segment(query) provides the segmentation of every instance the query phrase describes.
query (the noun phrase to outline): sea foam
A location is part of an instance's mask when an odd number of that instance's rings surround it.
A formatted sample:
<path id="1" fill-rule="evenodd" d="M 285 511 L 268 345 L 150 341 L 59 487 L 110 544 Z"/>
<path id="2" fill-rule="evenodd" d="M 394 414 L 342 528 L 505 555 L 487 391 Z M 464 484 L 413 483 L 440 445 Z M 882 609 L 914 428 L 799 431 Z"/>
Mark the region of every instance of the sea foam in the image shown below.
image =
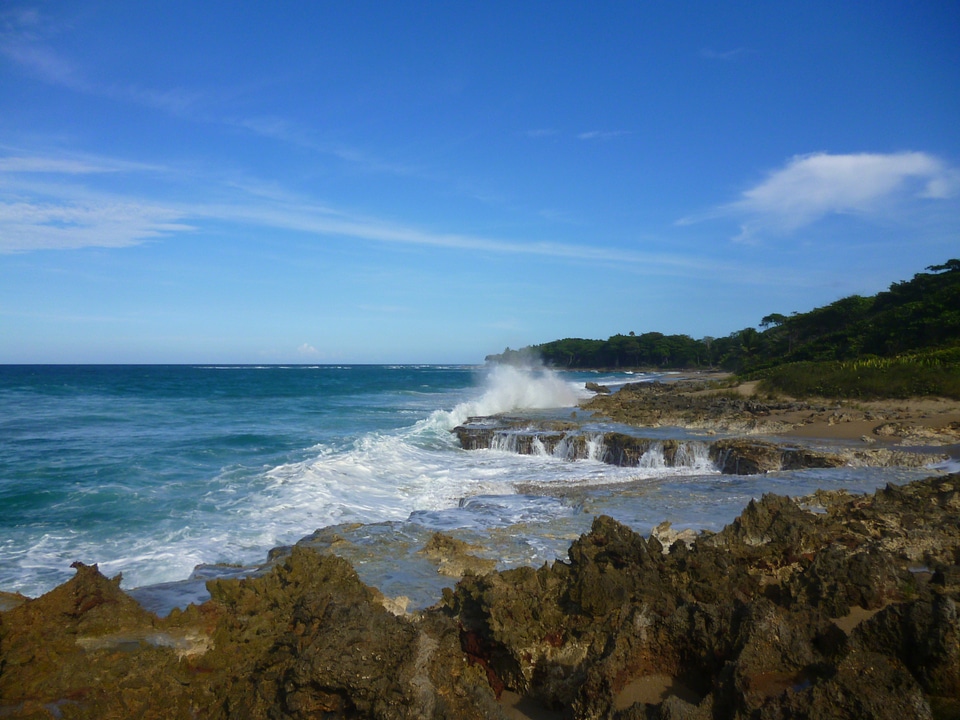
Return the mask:
<path id="1" fill-rule="evenodd" d="M 415 528 L 415 532 L 460 529 L 487 538 L 500 534 L 514 549 L 498 548 L 500 560 L 516 555 L 535 565 L 554 558 L 552 552 L 589 527 L 589 514 L 604 513 L 641 530 L 665 519 L 713 528 L 732 518 L 752 496 L 765 492 L 802 493 L 817 487 L 871 487 L 904 477 L 900 472 L 848 468 L 737 479 L 719 476 L 695 442 L 679 466 L 666 467 L 658 451 L 640 469 L 603 464 L 603 424 L 590 425 L 590 457 L 574 461 L 568 448 L 559 446 L 552 454 L 525 455 L 493 450 L 464 451 L 450 430 L 473 416 L 556 409 L 560 418 L 585 395 L 583 380 L 622 385 L 625 375 L 558 374 L 541 368 L 325 367 L 295 369 L 240 367 L 226 371 L 186 367 L 46 368 L 23 379 L 7 368 L 7 391 L 0 382 L 0 409 L 8 421 L 0 441 L 0 497 L 6 509 L 0 551 L 0 588 L 36 595 L 71 577 L 70 562 L 98 563 L 106 574 L 122 573 L 125 588 L 185 579 L 198 564 L 262 562 L 272 547 L 293 543 L 318 528 L 343 523 L 374 523 L 355 530 L 358 543 L 379 528 Z"/>
<path id="2" fill-rule="evenodd" d="M 577 406 L 578 402 L 588 396 L 581 384 L 566 381 L 555 372 L 546 368 L 520 367 L 505 365 L 494 365 L 488 370 L 483 393 L 479 398 L 460 403 L 450 411 L 435 411 L 427 421 L 449 431 L 471 417 L 486 416 L 520 410 L 537 410 Z"/>

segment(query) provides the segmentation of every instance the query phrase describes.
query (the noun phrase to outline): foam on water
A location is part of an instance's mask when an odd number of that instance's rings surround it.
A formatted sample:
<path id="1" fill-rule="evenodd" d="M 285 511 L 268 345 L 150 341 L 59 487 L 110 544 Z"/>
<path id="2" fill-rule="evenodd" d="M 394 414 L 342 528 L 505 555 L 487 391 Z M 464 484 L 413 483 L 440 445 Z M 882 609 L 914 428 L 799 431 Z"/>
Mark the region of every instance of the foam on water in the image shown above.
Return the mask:
<path id="1" fill-rule="evenodd" d="M 422 529 L 458 529 L 484 537 L 501 531 L 516 553 L 539 563 L 552 558 L 535 554 L 559 551 L 568 544 L 564 534 L 590 526 L 584 513 L 605 512 L 633 523 L 688 519 L 705 527 L 728 519 L 747 497 L 778 487 L 775 476 L 734 481 L 718 476 L 699 440 L 683 441 L 670 468 L 664 460 L 662 446 L 651 447 L 638 469 L 604 464 L 602 426 L 591 427 L 586 437 L 586 458 L 572 461 L 573 443 L 563 441 L 552 451 L 520 456 L 510 449 L 463 451 L 450 431 L 471 417 L 530 410 L 572 408 L 584 395 L 584 375 L 497 366 L 485 372 L 474 387 L 475 369 L 452 368 L 447 376 L 429 368 L 255 368 L 156 370 L 171 377 L 165 394 L 149 395 L 164 378 L 140 380 L 142 370 L 132 370 L 113 387 L 98 375 L 95 389 L 63 401 L 53 383 L 42 386 L 48 414 L 31 415 L 39 392 L 8 390 L 0 405 L 18 424 L 19 444 L 0 441 L 0 489 L 9 514 L 16 508 L 26 520 L 6 525 L 0 539 L 0 588 L 37 595 L 70 577 L 72 561 L 96 562 L 108 576 L 122 571 L 124 588 L 185 580 L 199 564 L 262 562 L 271 548 L 296 542 L 318 528 L 345 523 L 390 523 Z M 873 470 L 853 478 L 865 486 L 886 482 Z M 791 476 L 794 487 L 798 478 L 845 478 L 838 470 L 822 475 Z M 610 374 L 599 378 L 610 384 L 625 377 Z M 30 501 L 43 509 L 30 515 L 25 508 Z"/>
<path id="2" fill-rule="evenodd" d="M 960 473 L 960 458 L 955 457 L 943 462 L 935 464 L 931 466 L 934 469 L 940 470 L 947 473 Z"/>
<path id="3" fill-rule="evenodd" d="M 519 486 L 530 483 L 581 485 L 627 482 L 638 478 L 637 469 L 617 468 L 599 462 L 603 441 L 597 436 L 589 442 L 594 459 L 574 463 L 545 451 L 535 456 L 520 456 L 512 452 L 462 451 L 450 430 L 470 417 L 511 411 L 574 406 L 583 393 L 582 384 L 569 382 L 549 370 L 494 367 L 486 376 L 479 397 L 456 404 L 451 410 L 437 410 L 408 427 L 396 431 L 364 433 L 346 449 L 317 445 L 311 458 L 266 469 L 262 489 L 233 508 L 234 529 L 204 553 L 206 563 L 229 559 L 222 550 L 227 546 L 241 561 L 253 562 L 270 547 L 291 543 L 317 528 L 344 523 L 372 523 L 432 517 L 428 513 L 454 512 L 462 525 L 492 522 L 490 513 L 476 514 L 471 498 L 484 497 L 508 498 L 517 494 Z M 524 500 L 504 500 L 510 518 L 525 516 Z"/>
<path id="4" fill-rule="evenodd" d="M 187 531 L 179 537 L 153 537 L 134 542 L 133 550 L 103 564 L 104 570 L 124 569 L 125 587 L 164 582 L 187 576 L 197 563 L 261 562 L 269 548 L 294 542 L 315 529 L 335 524 L 404 521 L 419 514 L 451 510 L 459 514 L 461 524 L 491 523 L 490 513 L 478 514 L 461 505 L 464 498 L 515 496 L 517 484 L 534 479 L 578 482 L 608 467 L 598 463 L 580 468 L 554 457 L 522 457 L 510 453 L 464 452 L 449 431 L 468 417 L 520 410 L 574 406 L 583 394 L 582 384 L 569 382 L 549 370 L 494 367 L 485 376 L 478 397 L 460 402 L 449 410 L 435 410 L 411 425 L 395 431 L 364 433 L 345 446 L 320 443 L 312 448 L 307 458 L 266 469 L 257 477 L 233 478 L 229 469 L 215 479 L 211 496 L 216 516 L 206 518 L 199 534 Z M 512 500 L 510 517 L 524 515 Z"/>
<path id="5" fill-rule="evenodd" d="M 471 417 L 522 410 L 573 407 L 584 394 L 582 383 L 568 382 L 550 370 L 496 366 L 487 374 L 480 398 L 460 402 L 451 410 L 438 410 L 412 426 L 392 433 L 371 433 L 357 439 L 348 451 L 338 452 L 326 449 L 307 461 L 282 465 L 265 473 L 271 482 L 257 503 L 258 524 L 277 529 L 276 536 L 289 542 L 305 529 L 342 523 L 404 520 L 417 512 L 436 511 L 462 506 L 464 497 L 514 495 L 520 485 L 536 483 L 543 485 L 567 484 L 573 486 L 630 482 L 642 477 L 691 471 L 712 472 L 703 464 L 667 469 L 660 454 L 660 463 L 645 469 L 615 467 L 602 463 L 602 434 L 592 434 L 587 443 L 589 459 L 570 462 L 565 448 L 549 453 L 541 442 L 534 455 L 518 456 L 508 440 L 498 449 L 466 452 L 460 449 L 450 430 Z"/>
<path id="6" fill-rule="evenodd" d="M 579 400 L 589 396 L 582 384 L 564 380 L 558 374 L 547 369 L 526 368 L 503 365 L 496 365 L 488 372 L 484 391 L 480 398 L 460 403 L 450 411 L 435 411 L 425 423 L 448 431 L 463 423 L 470 417 L 487 416 L 519 410 L 546 409 L 576 406 Z"/>

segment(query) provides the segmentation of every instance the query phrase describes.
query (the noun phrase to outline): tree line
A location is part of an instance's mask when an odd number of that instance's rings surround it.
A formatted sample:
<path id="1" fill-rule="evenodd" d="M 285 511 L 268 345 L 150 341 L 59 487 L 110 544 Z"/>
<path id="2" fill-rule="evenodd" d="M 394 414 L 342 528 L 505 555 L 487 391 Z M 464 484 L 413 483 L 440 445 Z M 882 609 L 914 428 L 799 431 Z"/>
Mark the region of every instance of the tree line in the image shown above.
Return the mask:
<path id="1" fill-rule="evenodd" d="M 786 363 L 844 361 L 865 357 L 893 357 L 960 344 L 960 260 L 952 259 L 943 264 L 931 266 L 908 281 L 893 283 L 888 290 L 869 297 L 853 295 L 804 313 L 764 315 L 757 327 L 748 327 L 724 337 L 694 339 L 688 335 L 668 335 L 657 332 L 618 334 L 604 340 L 567 338 L 487 356 L 489 362 L 522 364 L 537 359 L 548 365 L 564 369 L 633 368 L 683 369 L 688 368 L 717 368 L 742 373 L 756 372 Z"/>

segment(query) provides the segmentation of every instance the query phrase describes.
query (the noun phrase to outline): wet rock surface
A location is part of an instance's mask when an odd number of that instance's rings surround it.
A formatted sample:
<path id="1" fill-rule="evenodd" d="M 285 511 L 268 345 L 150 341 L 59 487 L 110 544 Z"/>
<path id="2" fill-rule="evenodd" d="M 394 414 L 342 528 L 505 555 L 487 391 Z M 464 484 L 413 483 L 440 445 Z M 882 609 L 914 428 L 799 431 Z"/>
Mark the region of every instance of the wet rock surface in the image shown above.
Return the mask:
<path id="1" fill-rule="evenodd" d="M 209 581 L 210 601 L 162 619 L 147 612 L 94 567 L 77 564 L 75 578 L 40 598 L 7 604 L 0 614 L 0 718 L 502 718 L 498 694 L 519 694 L 525 703 L 570 718 L 956 718 L 960 710 L 960 475 L 947 475 L 881 490 L 868 496 L 825 491 L 799 501 L 770 494 L 752 502 L 721 532 L 679 537 L 669 546 L 667 526 L 648 539 L 603 515 L 570 546 L 567 561 L 492 573 L 475 567 L 433 607 L 413 617 L 389 613 L 379 592 L 361 583 L 347 561 L 303 546 L 282 551 L 260 577 Z M 438 533 L 423 550 L 442 558 L 470 557 L 472 549 Z"/>
<path id="2" fill-rule="evenodd" d="M 427 557 L 437 563 L 439 574 L 460 579 L 466 573 L 480 574 L 494 570 L 497 561 L 479 557 L 471 552 L 476 551 L 482 551 L 481 547 L 472 545 L 437 531 L 419 553 Z"/>
<path id="3" fill-rule="evenodd" d="M 503 686 L 534 696 L 547 707 L 562 709 L 577 718 L 763 718 L 812 717 L 887 718 L 957 717 L 959 672 L 957 611 L 960 539 L 956 502 L 960 478 L 955 475 L 878 491 L 873 497 L 821 496 L 826 511 L 816 515 L 787 498 L 772 495 L 751 503 L 737 520 L 718 534 L 702 534 L 689 547 L 681 541 L 666 549 L 655 539 L 645 539 L 607 517 L 596 518 L 592 531 L 571 546 L 567 563 L 466 578 L 443 601 L 461 623 L 466 641 L 497 687 Z"/>
<path id="4" fill-rule="evenodd" d="M 540 421 L 508 417 L 473 418 L 452 430 L 465 450 L 496 449 L 530 455 L 542 454 L 553 455 L 569 460 L 592 458 L 617 466 L 640 466 L 646 461 L 661 463 L 668 467 L 694 465 L 707 459 L 723 474 L 750 475 L 774 471 L 838 467 L 846 465 L 886 467 L 921 467 L 949 457 L 946 453 L 877 447 L 837 447 L 826 449 L 790 441 L 775 442 L 754 437 L 735 437 L 712 440 L 687 440 L 654 438 L 614 431 L 585 431 L 573 422 Z"/>
<path id="5" fill-rule="evenodd" d="M 76 577 L 42 597 L 0 614 L 0 718 L 355 718 L 498 718 L 500 711 L 483 672 L 468 662 L 461 648 L 459 628 L 451 617 L 435 613 L 413 621 L 386 611 L 377 592 L 359 582 L 351 566 L 339 558 L 296 547 L 262 578 L 209 581 L 211 600 L 161 620 L 145 611 L 119 588 L 119 578 L 109 581 L 93 567 L 79 565 Z"/>

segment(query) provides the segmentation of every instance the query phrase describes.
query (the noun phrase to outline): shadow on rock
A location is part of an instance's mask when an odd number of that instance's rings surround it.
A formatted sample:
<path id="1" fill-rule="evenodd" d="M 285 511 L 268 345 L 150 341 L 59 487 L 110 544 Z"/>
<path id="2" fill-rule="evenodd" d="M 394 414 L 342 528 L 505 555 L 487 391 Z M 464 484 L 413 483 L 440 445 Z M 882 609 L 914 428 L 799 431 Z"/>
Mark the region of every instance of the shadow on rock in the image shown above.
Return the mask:
<path id="1" fill-rule="evenodd" d="M 896 719 L 960 717 L 960 475 L 951 475 L 885 488 L 870 496 L 818 493 L 816 513 L 790 498 L 768 495 L 750 503 L 736 520 L 719 533 L 705 533 L 666 546 L 603 516 L 570 547 L 566 562 L 465 576 L 435 607 L 411 617 L 388 612 L 382 594 L 362 583 L 346 560 L 297 546 L 258 577 L 209 581 L 210 601 L 160 619 L 144 610 L 94 567 L 77 564 L 75 578 L 38 599 L 12 603 L 0 615 L 0 716 L 18 718 L 384 718 L 504 718 L 501 694 L 534 717 L 539 709 L 558 718 L 629 720 L 781 719 L 803 717 Z M 444 556 L 465 552 L 438 535 L 429 549 Z"/>

